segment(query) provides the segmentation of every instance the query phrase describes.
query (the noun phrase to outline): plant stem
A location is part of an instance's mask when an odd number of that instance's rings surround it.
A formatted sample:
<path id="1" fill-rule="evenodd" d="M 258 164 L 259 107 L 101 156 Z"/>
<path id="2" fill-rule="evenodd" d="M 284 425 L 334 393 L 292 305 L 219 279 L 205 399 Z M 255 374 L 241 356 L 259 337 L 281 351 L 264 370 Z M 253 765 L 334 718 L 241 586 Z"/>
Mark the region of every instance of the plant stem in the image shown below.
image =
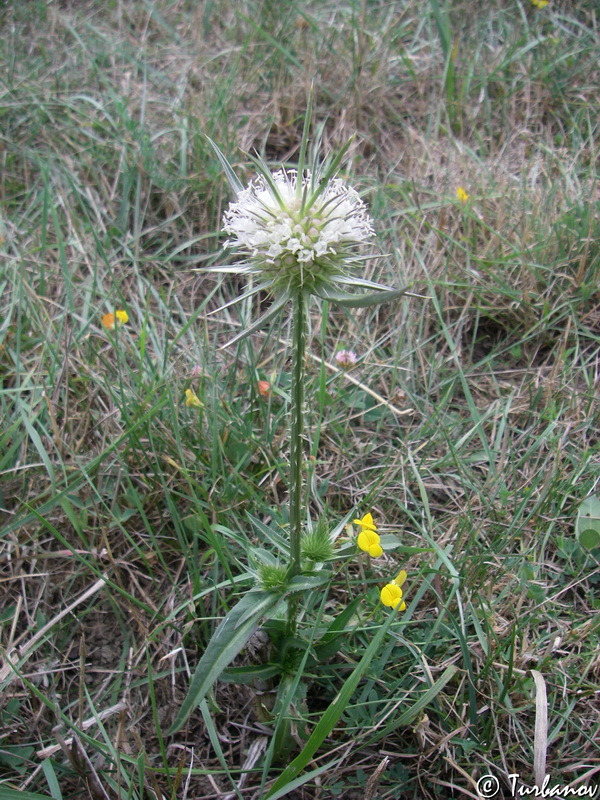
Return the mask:
<path id="1" fill-rule="evenodd" d="M 303 477 L 302 472 L 303 450 L 303 416 L 305 365 L 305 342 L 306 338 L 305 323 L 305 297 L 300 289 L 293 300 L 292 361 L 291 402 L 290 480 L 289 492 L 290 552 L 289 576 L 293 577 L 299 574 L 301 569 L 301 553 Z M 295 633 L 297 608 L 296 602 L 292 597 L 288 604 L 288 629 L 290 633 Z"/>

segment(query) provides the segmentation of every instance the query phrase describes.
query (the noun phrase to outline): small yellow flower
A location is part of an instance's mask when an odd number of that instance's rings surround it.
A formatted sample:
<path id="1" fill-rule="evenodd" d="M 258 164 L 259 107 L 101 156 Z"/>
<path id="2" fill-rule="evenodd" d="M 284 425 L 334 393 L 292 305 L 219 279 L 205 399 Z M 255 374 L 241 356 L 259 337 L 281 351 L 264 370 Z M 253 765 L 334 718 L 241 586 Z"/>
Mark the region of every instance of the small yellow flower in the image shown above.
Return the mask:
<path id="1" fill-rule="evenodd" d="M 532 4 L 538 8 L 541 9 L 548 5 L 548 0 L 531 0 Z"/>
<path id="2" fill-rule="evenodd" d="M 371 512 L 364 515 L 362 519 L 357 519 L 353 520 L 354 524 L 358 525 L 364 530 L 376 531 L 377 529 L 375 524 Z"/>
<path id="3" fill-rule="evenodd" d="M 192 389 L 187 389 L 185 392 L 186 397 L 185 404 L 187 407 L 191 407 L 202 408 L 203 404 L 201 401 Z"/>
<path id="4" fill-rule="evenodd" d="M 380 544 L 380 537 L 375 531 L 364 529 L 359 535 L 357 541 L 358 547 L 365 552 L 366 552 L 372 557 L 378 557 L 382 555 L 383 551 Z"/>
<path id="5" fill-rule="evenodd" d="M 406 605 L 402 598 L 403 594 L 401 587 L 406 580 L 407 574 L 403 569 L 397 577 L 384 586 L 380 592 L 380 598 L 383 605 L 393 608 L 399 607 L 399 611 L 405 611 Z"/>
<path id="6" fill-rule="evenodd" d="M 380 545 L 380 538 L 376 531 L 377 530 L 371 513 L 367 513 L 360 519 L 353 520 L 354 524 L 360 526 L 361 530 L 358 537 L 357 542 L 360 549 L 367 553 L 372 557 L 378 557 L 382 555 L 383 551 Z"/>
<path id="7" fill-rule="evenodd" d="M 469 198 L 469 194 L 465 191 L 463 187 L 459 186 L 458 186 L 456 190 L 456 195 L 458 199 L 458 200 L 464 204 L 466 204 Z"/>
<path id="8" fill-rule="evenodd" d="M 126 324 L 129 320 L 128 313 L 124 310 L 120 309 L 115 311 L 115 313 L 108 313 L 102 316 L 102 323 L 105 328 L 109 330 L 113 330 L 117 327 Z"/>

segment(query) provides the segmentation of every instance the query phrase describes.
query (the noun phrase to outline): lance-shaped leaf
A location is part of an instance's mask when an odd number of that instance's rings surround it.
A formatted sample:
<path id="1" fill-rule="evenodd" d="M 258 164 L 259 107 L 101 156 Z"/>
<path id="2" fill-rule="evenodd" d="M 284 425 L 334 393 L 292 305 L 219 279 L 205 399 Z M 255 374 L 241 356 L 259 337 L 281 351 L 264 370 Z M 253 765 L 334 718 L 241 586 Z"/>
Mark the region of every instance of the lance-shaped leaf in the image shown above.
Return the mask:
<path id="1" fill-rule="evenodd" d="M 335 282 L 339 285 L 368 289 L 372 289 L 378 291 L 397 291 L 391 287 L 372 281 L 354 276 L 345 276 L 341 275 L 336 277 Z"/>
<path id="2" fill-rule="evenodd" d="M 304 175 L 305 163 L 307 149 L 312 118 L 313 103 L 314 95 L 314 83 L 312 83 L 309 92 L 307 106 L 304 119 L 303 131 L 302 136 L 298 159 L 298 173 L 301 177 Z M 302 182 L 300 181 L 297 185 L 297 193 L 299 197 L 301 193 Z"/>
<path id="3" fill-rule="evenodd" d="M 311 590 L 319 588 L 327 584 L 330 580 L 332 576 L 328 573 L 324 573 L 321 575 L 301 575 L 295 576 L 289 581 L 288 590 L 292 592 Z"/>
<path id="4" fill-rule="evenodd" d="M 284 305 L 289 301 L 289 294 L 280 294 L 273 302 L 266 312 L 260 317 L 249 327 L 245 329 L 219 348 L 223 349 L 249 336 L 275 317 Z"/>
<path id="5" fill-rule="evenodd" d="M 251 684 L 258 680 L 264 681 L 281 674 L 283 668 L 278 664 L 269 664 L 247 665 L 236 667 L 230 667 L 223 672 L 220 677 L 221 682 L 230 683 Z"/>
<path id="6" fill-rule="evenodd" d="M 12 788 L 3 784 L 2 787 L 2 796 L 3 800 L 51 800 L 50 795 L 34 793 L 20 789 Z"/>
<path id="7" fill-rule="evenodd" d="M 313 181 L 311 188 L 315 189 L 306 202 L 307 207 L 312 207 L 317 199 L 326 189 L 332 178 L 336 175 L 345 154 L 353 142 L 353 137 L 351 137 L 326 167 L 324 174 L 318 176 L 318 182 Z"/>
<path id="8" fill-rule="evenodd" d="M 196 668 L 187 694 L 174 722 L 168 732 L 170 736 L 181 728 L 191 713 L 205 697 L 220 675 L 247 643 L 258 624 L 259 620 L 277 605 L 282 597 L 282 593 L 259 591 L 250 591 L 236 604 L 218 626 Z"/>
<path id="9" fill-rule="evenodd" d="M 241 295 L 236 296 L 233 300 L 229 301 L 213 311 L 208 312 L 207 317 L 218 313 L 236 304 L 252 297 L 262 291 L 267 291 L 272 285 L 272 281 L 260 284 L 249 289 Z"/>
<path id="10" fill-rule="evenodd" d="M 244 187 L 236 175 L 228 161 L 214 141 L 207 136 L 207 139 L 213 148 L 225 172 L 227 178 L 236 196 L 242 191 Z"/>
<path id="11" fill-rule="evenodd" d="M 192 271 L 199 272 L 212 272 L 236 274 L 258 274 L 261 272 L 255 266 L 246 262 L 242 262 L 234 265 L 218 265 L 208 266 L 204 268 L 193 269 Z"/>
<path id="12" fill-rule="evenodd" d="M 316 292 L 321 298 L 345 307 L 367 307 L 382 304 L 401 297 L 409 291 L 410 287 L 405 287 L 401 289 L 383 289 L 380 291 L 360 295 L 342 291 L 329 286 L 320 286 Z"/>

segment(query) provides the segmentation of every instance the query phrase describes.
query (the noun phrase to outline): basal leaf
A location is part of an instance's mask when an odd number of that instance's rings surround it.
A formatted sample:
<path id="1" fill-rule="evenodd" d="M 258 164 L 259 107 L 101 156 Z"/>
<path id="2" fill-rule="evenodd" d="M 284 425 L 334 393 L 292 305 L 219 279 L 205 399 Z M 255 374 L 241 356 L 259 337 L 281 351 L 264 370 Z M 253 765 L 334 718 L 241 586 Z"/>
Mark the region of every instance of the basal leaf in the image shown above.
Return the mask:
<path id="1" fill-rule="evenodd" d="M 206 695 L 223 671 L 247 643 L 261 618 L 281 600 L 281 593 L 258 591 L 251 591 L 246 594 L 231 610 L 218 626 L 196 668 L 186 697 L 168 733 L 173 734 L 182 727 L 188 717 Z"/>

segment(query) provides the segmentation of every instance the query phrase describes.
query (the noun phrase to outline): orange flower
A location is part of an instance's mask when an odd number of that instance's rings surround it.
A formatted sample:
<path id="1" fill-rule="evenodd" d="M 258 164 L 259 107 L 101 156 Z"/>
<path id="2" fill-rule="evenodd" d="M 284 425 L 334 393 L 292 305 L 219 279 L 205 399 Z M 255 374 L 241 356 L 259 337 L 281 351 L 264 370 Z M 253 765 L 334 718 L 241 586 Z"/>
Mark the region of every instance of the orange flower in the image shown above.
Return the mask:
<path id="1" fill-rule="evenodd" d="M 271 393 L 271 385 L 269 381 L 265 380 L 259 380 L 257 384 L 258 388 L 259 394 L 264 397 L 268 397 Z"/>
<path id="2" fill-rule="evenodd" d="M 102 316 L 102 325 L 109 330 L 114 330 L 115 328 L 125 324 L 130 320 L 126 311 L 120 309 L 115 311 L 115 313 L 108 313 Z"/>

